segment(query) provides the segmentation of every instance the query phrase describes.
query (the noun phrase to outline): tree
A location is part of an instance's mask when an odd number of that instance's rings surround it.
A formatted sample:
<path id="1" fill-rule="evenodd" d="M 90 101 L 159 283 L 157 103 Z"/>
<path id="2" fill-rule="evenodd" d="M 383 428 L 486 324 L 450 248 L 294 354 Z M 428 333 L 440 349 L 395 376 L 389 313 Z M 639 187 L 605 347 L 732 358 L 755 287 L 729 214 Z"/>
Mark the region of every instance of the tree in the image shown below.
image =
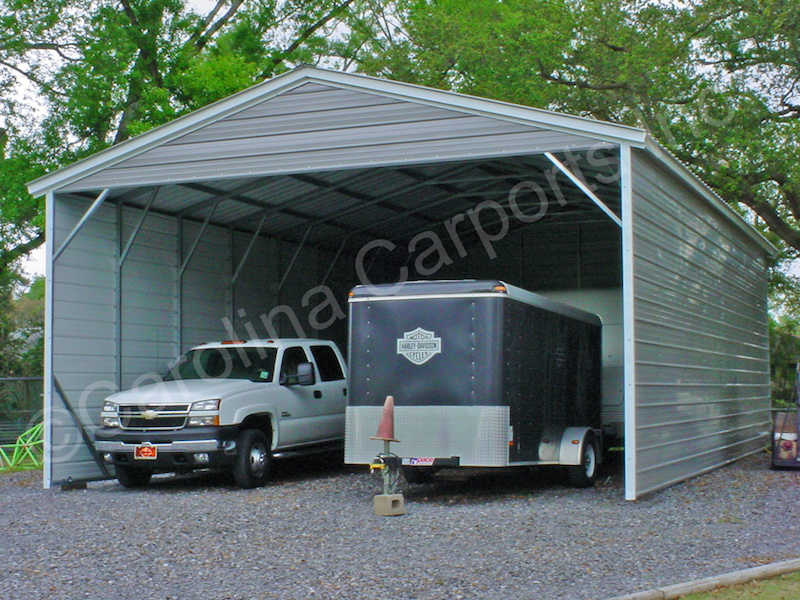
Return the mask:
<path id="1" fill-rule="evenodd" d="M 238 91 L 299 63 L 317 61 L 325 55 L 329 39 L 355 0 L 219 0 L 205 15 L 194 11 L 186 0 L 0 0 L 0 213 L 0 272 L 10 269 L 19 258 L 43 242 L 43 202 L 30 197 L 23 186 L 27 181 Z"/>
<path id="2" fill-rule="evenodd" d="M 7 269 L 0 273 L 0 377 L 13 376 L 41 376 L 43 369 L 43 340 L 42 335 L 44 319 L 44 278 L 37 278 L 32 284 L 14 269 Z M 30 288 L 23 289 L 30 283 Z"/>
<path id="3" fill-rule="evenodd" d="M 696 0 L 678 3 L 655 0 L 486 0 L 398 0 L 362 16 L 359 25 L 360 40 L 341 50 L 363 72 L 646 128 L 783 250 L 783 257 L 796 258 L 800 255 L 800 163 L 795 159 L 800 130 L 800 3 L 777 0 Z"/>

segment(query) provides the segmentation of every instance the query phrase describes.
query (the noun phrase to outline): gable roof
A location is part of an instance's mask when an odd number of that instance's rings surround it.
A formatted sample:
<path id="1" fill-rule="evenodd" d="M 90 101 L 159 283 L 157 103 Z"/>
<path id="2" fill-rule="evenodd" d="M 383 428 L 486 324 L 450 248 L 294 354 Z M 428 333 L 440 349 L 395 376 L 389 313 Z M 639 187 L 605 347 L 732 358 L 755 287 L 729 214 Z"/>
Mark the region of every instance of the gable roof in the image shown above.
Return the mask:
<path id="1" fill-rule="evenodd" d="M 647 137 L 643 130 L 559 113 L 359 75 L 303 66 L 257 85 L 28 183 L 29 192 L 36 197 L 54 191 L 95 190 L 133 185 L 169 183 L 396 164 L 412 164 L 537 153 L 623 143 L 643 148 Z"/>

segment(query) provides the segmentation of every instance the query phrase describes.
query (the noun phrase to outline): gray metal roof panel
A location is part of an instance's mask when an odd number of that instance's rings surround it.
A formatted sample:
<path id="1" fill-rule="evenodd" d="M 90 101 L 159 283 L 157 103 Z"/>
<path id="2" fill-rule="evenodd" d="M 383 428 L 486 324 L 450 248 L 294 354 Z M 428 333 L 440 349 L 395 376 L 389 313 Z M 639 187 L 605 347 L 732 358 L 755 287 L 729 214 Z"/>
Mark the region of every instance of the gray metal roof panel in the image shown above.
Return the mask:
<path id="1" fill-rule="evenodd" d="M 189 134 L 266 101 L 289 93 L 306 84 L 323 85 L 480 116 L 499 121 L 515 122 L 530 127 L 541 127 L 567 134 L 615 144 L 621 141 L 641 146 L 645 139 L 643 131 L 623 126 L 447 92 L 401 83 L 307 67 L 302 67 L 234 95 L 34 181 L 29 184 L 29 192 L 36 196 L 61 189 L 92 176 L 130 158 Z M 176 181 L 177 177 L 164 173 L 160 183 Z M 94 189 L 95 181 L 84 186 L 74 186 L 69 189 Z M 307 95 L 303 92 L 291 95 L 297 99 Z M 110 183 L 106 187 L 126 184 Z"/>

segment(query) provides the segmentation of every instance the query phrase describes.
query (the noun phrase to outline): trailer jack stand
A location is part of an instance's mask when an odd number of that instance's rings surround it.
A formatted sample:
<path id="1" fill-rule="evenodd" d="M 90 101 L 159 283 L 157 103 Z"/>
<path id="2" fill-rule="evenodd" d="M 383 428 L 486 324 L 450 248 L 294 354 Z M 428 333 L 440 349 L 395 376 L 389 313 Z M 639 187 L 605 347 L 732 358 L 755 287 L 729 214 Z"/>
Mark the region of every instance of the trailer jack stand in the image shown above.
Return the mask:
<path id="1" fill-rule="evenodd" d="M 377 435 L 370 438 L 384 441 L 384 451 L 370 461 L 370 472 L 381 471 L 383 482 L 383 493 L 374 497 L 374 514 L 378 516 L 396 516 L 405 514 L 404 499 L 402 495 L 396 492 L 400 474 L 400 457 L 390 452 L 390 443 L 399 441 L 394 438 L 394 401 L 392 396 L 387 396 L 382 412 Z"/>
<path id="2" fill-rule="evenodd" d="M 385 447 L 384 452 L 373 458 L 370 464 L 370 472 L 380 471 L 383 482 L 383 493 L 374 497 L 374 514 L 378 516 L 395 516 L 405 514 L 404 501 L 403 495 L 397 492 L 400 473 L 400 458 L 389 451 L 389 441 L 384 441 Z"/>

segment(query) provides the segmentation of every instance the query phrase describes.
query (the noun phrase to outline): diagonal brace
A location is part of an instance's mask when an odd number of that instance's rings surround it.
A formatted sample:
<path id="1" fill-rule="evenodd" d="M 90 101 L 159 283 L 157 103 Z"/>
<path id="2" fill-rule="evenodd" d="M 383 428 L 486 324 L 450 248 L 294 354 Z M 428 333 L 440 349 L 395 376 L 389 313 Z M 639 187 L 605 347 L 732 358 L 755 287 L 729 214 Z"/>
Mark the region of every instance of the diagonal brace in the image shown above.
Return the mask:
<path id="1" fill-rule="evenodd" d="M 582 191 L 608 216 L 619 226 L 622 227 L 622 220 L 578 177 L 565 165 L 560 161 L 550 152 L 545 152 L 545 156 L 566 176 Z"/>

